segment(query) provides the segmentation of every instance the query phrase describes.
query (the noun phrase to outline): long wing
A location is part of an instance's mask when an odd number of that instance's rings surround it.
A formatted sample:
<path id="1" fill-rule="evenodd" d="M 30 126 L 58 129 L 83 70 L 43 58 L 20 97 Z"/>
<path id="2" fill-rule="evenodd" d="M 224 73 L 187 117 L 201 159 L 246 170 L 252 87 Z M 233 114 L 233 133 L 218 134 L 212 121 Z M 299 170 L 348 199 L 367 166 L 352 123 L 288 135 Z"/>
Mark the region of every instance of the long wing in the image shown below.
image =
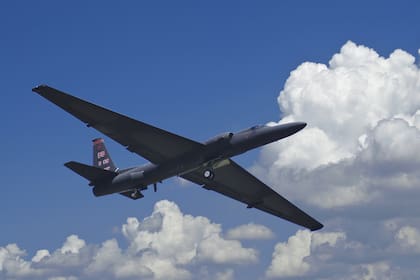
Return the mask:
<path id="1" fill-rule="evenodd" d="M 80 99 L 45 85 L 41 85 L 32 90 L 63 109 L 88 125 L 96 129 L 114 140 L 124 146 L 130 151 L 134 152 L 153 163 L 158 164 L 178 156 L 186 152 L 203 148 L 203 144 L 194 141 L 155 127 L 128 117 Z"/>
<path id="2" fill-rule="evenodd" d="M 215 174 L 213 179 L 205 179 L 203 175 L 204 168 L 189 173 L 182 176 L 183 178 L 203 186 L 204 188 L 212 190 L 247 204 L 249 208 L 256 208 L 312 230 L 318 230 L 324 226 L 270 188 L 230 159 L 227 164 L 221 164 L 221 167 L 215 169 Z"/>

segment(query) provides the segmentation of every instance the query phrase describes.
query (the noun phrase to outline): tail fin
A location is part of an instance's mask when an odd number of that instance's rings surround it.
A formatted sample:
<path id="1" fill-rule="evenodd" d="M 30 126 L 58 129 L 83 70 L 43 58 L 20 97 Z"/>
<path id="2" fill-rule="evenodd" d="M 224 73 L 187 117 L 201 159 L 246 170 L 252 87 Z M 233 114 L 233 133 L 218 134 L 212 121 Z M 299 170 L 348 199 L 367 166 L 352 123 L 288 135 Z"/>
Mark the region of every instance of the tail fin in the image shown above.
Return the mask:
<path id="1" fill-rule="evenodd" d="M 93 140 L 92 139 L 93 145 L 93 166 L 107 170 L 112 171 L 117 171 L 117 169 L 114 164 L 105 146 L 104 141 L 102 138 L 97 138 Z"/>
<path id="2" fill-rule="evenodd" d="M 94 190 L 105 186 L 111 182 L 113 178 L 118 175 L 118 168 L 116 168 L 105 146 L 103 138 L 97 138 L 92 140 L 93 144 L 93 167 L 79 162 L 72 161 L 65 163 L 65 166 L 81 176 L 89 180 L 89 185 L 94 186 L 93 191 L 96 197 L 98 195 Z M 140 191 L 136 189 L 132 189 L 119 193 L 122 195 L 135 200 L 143 197 Z"/>

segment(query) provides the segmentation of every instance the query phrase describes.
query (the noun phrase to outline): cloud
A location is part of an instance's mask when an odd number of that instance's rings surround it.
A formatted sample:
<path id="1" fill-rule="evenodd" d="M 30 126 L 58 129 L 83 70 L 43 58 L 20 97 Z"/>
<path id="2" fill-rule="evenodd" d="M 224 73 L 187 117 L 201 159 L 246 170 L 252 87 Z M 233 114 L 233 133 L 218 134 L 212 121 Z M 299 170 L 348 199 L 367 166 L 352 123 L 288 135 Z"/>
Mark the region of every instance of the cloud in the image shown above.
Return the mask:
<path id="1" fill-rule="evenodd" d="M 208 265 L 221 266 L 221 270 L 216 269 L 209 274 L 208 278 L 227 279 L 232 279 L 235 271 L 231 268 L 226 269 L 226 264 L 231 266 L 256 263 L 258 259 L 258 253 L 255 249 L 243 247 L 240 241 L 233 239 L 224 239 L 221 225 L 213 223 L 208 219 L 200 216 L 196 217 L 189 215 L 183 214 L 175 203 L 164 200 L 156 203 L 152 214 L 141 221 L 134 217 L 128 218 L 126 223 L 122 225 L 121 231 L 128 243 L 127 249 L 122 249 L 115 238 L 104 241 L 101 245 L 88 244 L 76 235 L 71 235 L 67 237 L 62 246 L 51 253 L 47 249 L 38 250 L 30 261 L 25 260 L 26 253 L 15 244 L 10 244 L 4 247 L 0 247 L 0 276 L 13 279 L 28 277 L 32 279 L 104 279 L 139 279 L 190 279 L 195 278 L 191 270 L 197 270 Z"/>
<path id="2" fill-rule="evenodd" d="M 299 230 L 296 234 L 290 237 L 287 242 L 281 242 L 275 245 L 272 261 L 266 272 L 266 276 L 270 278 L 275 277 L 293 277 L 306 275 L 312 266 L 304 259 L 309 256 L 310 256 L 311 252 L 322 246 L 335 246 L 338 241 L 346 239 L 346 235 L 342 232 L 322 232 L 312 233 L 307 230 Z M 329 256 L 323 256 L 324 260 Z"/>
<path id="3" fill-rule="evenodd" d="M 318 128 L 334 143 L 339 145 L 334 152 L 334 159 L 338 160 L 354 155 L 358 149 L 358 138 L 372 128 L 381 120 L 390 118 L 398 114 L 406 114 L 411 115 L 419 109 L 420 99 L 418 92 L 420 86 L 417 82 L 419 70 L 414 64 L 414 57 L 401 50 L 396 50 L 387 59 L 379 56 L 374 50 L 348 42 L 342 48 L 340 53 L 334 55 L 328 66 L 322 64 L 304 63 L 293 71 L 278 99 L 281 110 L 287 119 L 304 120 L 309 121 L 309 127 Z M 328 159 L 332 156 L 326 154 L 321 162 L 314 166 L 305 161 L 306 167 L 315 167 L 335 160 Z"/>
<path id="4" fill-rule="evenodd" d="M 310 252 L 310 233 L 307 231 L 298 231 L 297 234 L 289 238 L 287 242 L 279 243 L 275 246 L 272 262 L 267 271 L 266 274 L 269 277 L 278 277 L 301 276 L 306 274 L 310 267 L 308 263 L 304 262 L 305 257 L 309 256 Z"/>
<path id="5" fill-rule="evenodd" d="M 384 200 L 385 192 L 388 188 L 406 191 L 420 185 L 420 157 L 416 156 L 420 153 L 420 69 L 416 66 L 414 57 L 403 50 L 396 50 L 387 58 L 381 57 L 372 49 L 347 42 L 338 53 L 333 56 L 328 65 L 305 62 L 292 72 L 278 98 L 279 107 L 283 115 L 282 123 L 293 121 L 308 121 L 308 127 L 293 136 L 267 146 L 263 148 L 259 160 L 252 170 L 258 175 L 266 179 L 270 184 L 280 186 L 277 190 L 293 198 L 321 208 L 349 207 L 371 203 L 379 203 Z"/>
<path id="6" fill-rule="evenodd" d="M 279 242 L 274 249 L 272 262 L 266 272 L 266 277 L 296 277 L 308 279 L 413 279 L 420 272 L 414 259 L 420 257 L 420 252 L 416 245 L 420 242 L 420 209 L 417 204 L 420 199 L 420 86 L 420 70 L 413 56 L 399 48 L 386 57 L 380 56 L 375 50 L 348 41 L 338 53 L 333 55 L 328 64 L 305 62 L 292 72 L 278 98 L 279 107 L 283 117 L 279 122 L 304 121 L 309 124 L 304 130 L 290 137 L 262 148 L 258 161 L 252 168 L 253 172 L 282 194 L 324 222 L 323 236 L 299 231 L 286 242 Z M 330 237 L 328 232 L 343 233 L 340 237 L 334 234 Z"/>
<path id="7" fill-rule="evenodd" d="M 405 226 L 401 228 L 400 228 L 398 232 L 396 233 L 395 238 L 398 244 L 403 248 L 408 251 L 420 253 L 420 232 L 417 228 L 410 226 Z"/>
<path id="8" fill-rule="evenodd" d="M 250 223 L 248 224 L 242 225 L 231 229 L 228 231 L 226 235 L 228 239 L 270 239 L 274 238 L 274 233 L 268 228 L 262 225 L 254 224 L 255 223 Z"/>
<path id="9" fill-rule="evenodd" d="M 65 242 L 60 250 L 60 251 L 62 254 L 71 253 L 75 254 L 79 253 L 80 249 L 81 249 L 86 246 L 86 244 L 84 240 L 78 239 L 80 238 L 76 235 L 70 235 L 66 240 Z"/>
<path id="10" fill-rule="evenodd" d="M 388 263 L 384 262 L 379 262 L 377 263 L 369 264 L 362 266 L 367 270 L 364 274 L 362 279 L 366 280 L 373 279 L 395 279 L 392 275 L 390 271 L 391 269 Z"/>
<path id="11" fill-rule="evenodd" d="M 51 277 L 47 279 L 50 280 L 78 280 L 78 278 L 73 276 L 66 277 L 62 276 L 57 276 L 59 277 Z"/>
<path id="12" fill-rule="evenodd" d="M 7 277 L 14 278 L 27 277 L 31 275 L 36 277 L 44 272 L 41 270 L 36 270 L 31 267 L 31 263 L 23 259 L 24 256 L 26 256 L 26 252 L 18 247 L 16 244 L 10 244 L 4 247 L 0 247 L 0 273 Z"/>
<path id="13" fill-rule="evenodd" d="M 408 270 L 400 268 L 403 263 L 407 261 L 406 257 L 393 247 L 392 240 L 386 246 L 379 248 L 372 244 L 358 242 L 360 241 L 350 240 L 345 232 L 311 232 L 307 230 L 299 230 L 285 242 L 280 242 L 276 244 L 271 263 L 266 272 L 266 278 L 326 279 L 364 279 L 368 280 L 373 279 L 413 279 L 419 272 L 417 265 L 415 261 L 412 268 Z M 397 232 L 396 240 L 398 235 L 401 231 Z"/>
<path id="14" fill-rule="evenodd" d="M 108 275 L 112 275 L 114 279 L 127 278 L 136 276 L 145 278 L 153 276 L 153 270 L 147 266 L 148 257 L 146 254 L 138 256 L 124 253 L 115 239 L 111 239 L 104 242 L 94 254 L 91 261 L 85 265 L 84 272 L 89 276 L 96 278 L 100 278 Z M 174 278 L 183 279 L 179 277 L 186 272 L 179 270 L 169 264 L 166 268 L 169 273 L 174 272 Z M 159 274 L 154 277 L 160 279 Z M 184 277 L 187 278 L 188 274 Z"/>
<path id="15" fill-rule="evenodd" d="M 222 231 L 220 225 L 211 223 L 206 217 L 194 217 L 190 215 L 183 215 L 176 204 L 168 201 L 160 201 L 155 206 L 155 208 L 151 216 L 145 219 L 144 223 L 140 223 L 136 218 L 129 218 L 122 231 L 124 235 L 131 243 L 129 250 L 134 253 L 150 249 L 157 253 L 161 257 L 169 258 L 174 262 L 178 264 L 185 264 L 194 261 L 209 261 L 217 263 L 231 263 L 235 264 L 244 263 L 251 263 L 257 261 L 257 252 L 253 249 L 247 248 L 243 248 L 239 241 L 223 239 L 221 235 Z"/>
<path id="16" fill-rule="evenodd" d="M 44 250 L 38 250 L 35 255 L 32 259 L 32 262 L 35 263 L 39 262 L 43 259 L 47 257 L 50 257 L 51 256 L 48 250 L 42 249 Z"/>
<path id="17" fill-rule="evenodd" d="M 228 269 L 225 271 L 216 273 L 215 280 L 231 280 L 235 279 L 234 276 L 234 271 L 232 269 Z"/>

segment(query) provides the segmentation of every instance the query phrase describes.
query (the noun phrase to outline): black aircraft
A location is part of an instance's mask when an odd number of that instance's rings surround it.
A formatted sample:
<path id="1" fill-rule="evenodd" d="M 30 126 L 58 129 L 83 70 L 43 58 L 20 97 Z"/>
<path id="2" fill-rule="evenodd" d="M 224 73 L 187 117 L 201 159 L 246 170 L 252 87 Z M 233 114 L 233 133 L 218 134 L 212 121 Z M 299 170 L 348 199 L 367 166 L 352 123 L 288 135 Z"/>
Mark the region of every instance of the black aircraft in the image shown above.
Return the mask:
<path id="1" fill-rule="evenodd" d="M 322 229 L 323 225 L 291 203 L 233 161 L 231 157 L 241 154 L 247 151 L 292 135 L 305 127 L 306 123 L 296 122 L 272 126 L 255 126 L 237 133 L 228 132 L 217 136 L 203 143 L 194 141 L 117 113 L 75 97 L 45 85 L 40 85 L 32 90 L 63 109 L 91 127 L 101 132 L 135 153 L 151 162 L 142 166 L 120 170 L 116 168 L 101 138 L 93 139 L 93 166 L 87 165 L 73 161 L 67 162 L 65 166 L 90 181 L 89 185 L 93 187 L 93 195 L 100 196 L 117 193 L 132 199 L 143 198 L 141 191 L 153 184 L 155 192 L 157 183 L 174 176 L 178 176 L 197 184 L 208 190 L 212 190 L 247 204 L 247 208 L 256 208 L 312 230 Z"/>

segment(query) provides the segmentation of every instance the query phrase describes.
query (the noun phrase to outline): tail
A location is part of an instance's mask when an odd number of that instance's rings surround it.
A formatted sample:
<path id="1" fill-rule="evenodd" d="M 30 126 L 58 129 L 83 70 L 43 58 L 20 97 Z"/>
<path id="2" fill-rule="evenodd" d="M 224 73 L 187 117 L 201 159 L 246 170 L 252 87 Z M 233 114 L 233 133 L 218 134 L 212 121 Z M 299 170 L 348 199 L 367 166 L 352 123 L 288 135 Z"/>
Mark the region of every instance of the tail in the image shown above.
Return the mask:
<path id="1" fill-rule="evenodd" d="M 112 180 L 118 173 L 118 168 L 116 168 L 105 146 L 104 141 L 101 137 L 96 139 L 92 140 L 93 144 L 93 167 L 85 164 L 72 161 L 65 163 L 65 166 L 90 181 L 89 185 L 93 186 L 98 184 Z"/>
<path id="2" fill-rule="evenodd" d="M 116 168 L 105 146 L 103 138 L 98 138 L 93 140 L 93 167 L 79 162 L 72 161 L 65 163 L 66 168 L 67 167 L 76 173 L 90 181 L 89 186 L 96 186 L 93 190 L 95 195 L 95 188 L 100 188 L 112 181 L 112 179 L 118 175 L 118 168 Z M 135 200 L 143 197 L 143 195 L 136 189 L 132 190 L 128 190 L 120 193 L 122 195 Z"/>
<path id="3" fill-rule="evenodd" d="M 92 139 L 93 145 L 93 166 L 110 171 L 118 171 L 118 168 L 116 168 L 105 146 L 104 141 L 102 138 L 97 138 L 93 140 Z"/>
<path id="4" fill-rule="evenodd" d="M 89 185 L 91 186 L 112 180 L 118 173 L 111 171 L 99 168 L 99 167 L 90 166 L 85 164 L 73 161 L 71 161 L 64 164 L 64 165 L 76 173 L 90 181 Z"/>

